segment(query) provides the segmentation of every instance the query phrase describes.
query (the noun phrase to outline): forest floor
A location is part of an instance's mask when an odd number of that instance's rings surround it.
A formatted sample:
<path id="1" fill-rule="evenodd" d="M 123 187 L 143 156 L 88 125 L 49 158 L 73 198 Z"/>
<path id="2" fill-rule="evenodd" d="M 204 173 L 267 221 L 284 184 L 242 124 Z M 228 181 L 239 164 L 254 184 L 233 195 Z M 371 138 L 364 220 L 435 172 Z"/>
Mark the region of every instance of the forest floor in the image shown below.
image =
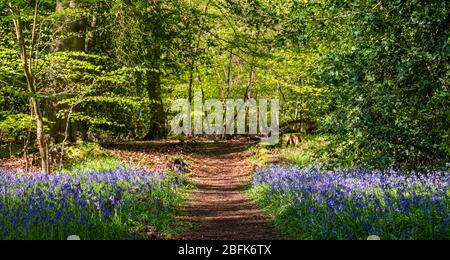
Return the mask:
<path id="1" fill-rule="evenodd" d="M 192 223 L 193 227 L 182 235 L 181 239 L 198 240 L 263 240 L 284 239 L 270 223 L 270 219 L 246 196 L 245 191 L 251 178 L 252 168 L 248 161 L 246 150 L 250 144 L 246 142 L 231 142 L 203 144 L 191 155 L 192 164 L 191 169 L 191 179 L 196 188 L 191 195 L 180 219 Z"/>
<path id="2" fill-rule="evenodd" d="M 165 170 L 173 167 L 173 160 L 177 158 L 189 163 L 190 180 L 195 187 L 189 196 L 185 206 L 181 211 L 178 220 L 190 223 L 192 227 L 182 234 L 169 237 L 149 231 L 147 236 L 159 239 L 195 240 L 273 240 L 286 239 L 277 232 L 271 222 L 270 218 L 263 213 L 245 193 L 250 182 L 253 167 L 249 161 L 250 153 L 246 151 L 253 143 L 245 139 L 220 142 L 190 142 L 186 143 L 170 142 L 134 142 L 121 145 L 116 144 L 109 148 L 113 153 L 124 161 L 152 170 L 156 169 Z"/>
<path id="3" fill-rule="evenodd" d="M 152 171 L 167 171 L 175 168 L 177 159 L 189 164 L 190 180 L 194 187 L 187 200 L 186 204 L 178 216 L 178 220 L 190 223 L 190 228 L 180 235 L 165 235 L 153 230 L 148 231 L 147 236 L 158 239 L 197 240 L 273 240 L 286 239 L 277 232 L 271 222 L 270 218 L 262 212 L 246 194 L 246 190 L 249 185 L 253 168 L 249 160 L 252 155 L 247 150 L 253 143 L 247 140 L 233 140 L 231 141 L 217 142 L 205 141 L 207 142 L 179 143 L 175 141 L 136 142 L 102 145 L 124 163 Z M 20 169 L 25 167 L 25 161 L 20 157 L 0 159 L 0 167 L 7 169 Z"/>

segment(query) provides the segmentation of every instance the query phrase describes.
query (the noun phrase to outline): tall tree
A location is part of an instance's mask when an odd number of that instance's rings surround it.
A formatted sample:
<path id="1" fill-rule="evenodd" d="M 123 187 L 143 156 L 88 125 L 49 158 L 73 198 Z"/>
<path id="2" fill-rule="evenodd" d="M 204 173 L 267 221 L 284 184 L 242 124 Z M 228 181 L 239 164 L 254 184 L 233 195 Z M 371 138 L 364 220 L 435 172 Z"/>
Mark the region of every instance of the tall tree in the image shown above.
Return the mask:
<path id="1" fill-rule="evenodd" d="M 116 53 L 119 62 L 126 66 L 145 68 L 146 72 L 142 81 L 145 85 L 148 96 L 151 116 L 149 124 L 149 130 L 145 138 L 146 140 L 166 138 L 167 134 L 166 123 L 166 112 L 164 108 L 163 99 L 162 81 L 164 76 L 170 71 L 177 67 L 177 62 L 181 58 L 176 54 L 180 52 L 180 45 L 183 40 L 180 36 L 180 29 L 184 26 L 184 22 L 180 16 L 183 8 L 183 1 L 177 0 L 164 1 L 156 0 L 146 1 L 142 0 L 138 1 L 120 0 L 114 2 L 113 6 L 116 29 L 114 40 Z"/>
<path id="2" fill-rule="evenodd" d="M 33 18 L 31 24 L 31 39 L 27 40 L 24 33 L 24 15 L 20 7 L 16 6 L 9 2 L 9 7 L 12 15 L 12 19 L 15 29 L 19 54 L 22 66 L 26 79 L 29 95 L 30 93 L 30 102 L 36 122 L 36 133 L 38 146 L 41 159 L 41 163 L 42 171 L 48 174 L 50 173 L 49 157 L 48 150 L 48 141 L 46 135 L 44 124 L 44 119 L 40 102 L 38 98 L 38 90 L 36 86 L 36 79 L 34 74 L 33 65 L 35 61 L 35 45 L 39 23 L 39 9 L 40 1 L 36 0 L 33 9 L 32 8 Z"/>
<path id="3" fill-rule="evenodd" d="M 87 19 L 82 12 L 79 1 L 73 0 L 68 1 L 56 1 L 56 21 L 54 27 L 53 52 L 86 52 L 86 45 Z M 75 91 L 67 91 L 68 87 L 66 82 L 60 76 L 53 78 L 54 89 L 59 89 L 59 92 L 67 92 L 66 94 L 58 97 L 46 100 L 45 115 L 53 124 L 51 126 L 51 134 L 56 144 L 62 140 L 67 127 L 68 130 L 70 142 L 74 142 L 80 137 L 80 126 L 79 122 L 58 116 L 60 110 L 68 110 L 67 105 L 60 105 L 59 101 L 64 98 L 70 97 Z M 67 66 L 59 61 L 55 61 L 54 68 L 61 71 Z M 77 108 L 73 108 L 76 112 Z M 60 75 L 62 73 L 55 73 Z"/>
<path id="4" fill-rule="evenodd" d="M 161 78 L 163 46 L 165 37 L 164 26 L 164 13 L 162 1 L 156 0 L 150 2 L 146 14 L 147 18 L 151 17 L 152 20 L 147 29 L 151 36 L 146 38 L 147 46 L 149 48 L 148 53 L 150 61 L 148 65 L 147 84 L 147 90 L 150 103 L 151 118 L 149 130 L 147 134 L 144 138 L 148 140 L 165 138 L 167 134 L 166 131 L 166 116 L 162 99 Z"/>

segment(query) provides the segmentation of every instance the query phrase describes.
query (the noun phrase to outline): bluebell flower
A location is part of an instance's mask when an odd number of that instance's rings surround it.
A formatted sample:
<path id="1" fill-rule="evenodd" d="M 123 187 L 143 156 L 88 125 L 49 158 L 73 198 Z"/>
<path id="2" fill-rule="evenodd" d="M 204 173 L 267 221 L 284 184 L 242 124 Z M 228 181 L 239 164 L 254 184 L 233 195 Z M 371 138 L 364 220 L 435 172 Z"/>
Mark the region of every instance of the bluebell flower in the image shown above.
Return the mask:
<path id="1" fill-rule="evenodd" d="M 408 174 L 390 169 L 386 171 L 366 171 L 362 169 L 353 170 L 337 169 L 333 171 L 322 171 L 316 168 L 301 169 L 294 167 L 269 166 L 263 169 L 257 169 L 252 181 L 254 192 L 260 192 L 264 200 L 260 200 L 263 205 L 278 208 L 293 207 L 294 217 L 298 219 L 298 223 L 303 226 L 298 230 L 323 231 L 316 233 L 318 237 L 333 238 L 335 233 L 344 234 L 353 234 L 356 222 L 362 226 L 358 230 L 365 230 L 366 233 L 359 233 L 360 238 L 366 239 L 369 231 L 375 234 L 390 234 L 394 231 L 401 238 L 401 232 L 408 234 L 409 238 L 431 238 L 417 236 L 424 236 L 419 230 L 434 230 L 425 226 L 429 225 L 436 227 L 446 223 L 439 234 L 450 233 L 448 222 L 450 194 L 449 190 L 450 172 L 439 172 L 419 173 L 415 172 Z M 423 227 L 410 230 L 405 229 L 406 221 Z M 255 189 L 260 186 L 265 189 Z M 324 219 L 318 222 L 314 219 Z M 335 227 L 330 229 L 324 227 Z M 429 236 L 435 235 L 431 232 Z"/>
<path id="2" fill-rule="evenodd" d="M 99 228 L 105 226 L 112 225 L 113 218 L 118 214 L 117 207 L 123 207 L 121 225 L 128 225 L 128 219 L 136 219 L 143 214 L 142 209 L 146 209 L 149 201 L 167 201 L 164 197 L 173 195 L 174 189 L 184 184 L 172 181 L 160 174 L 148 173 L 143 170 L 127 169 L 121 168 L 117 170 L 105 172 L 82 172 L 72 175 L 56 174 L 51 176 L 40 173 L 27 176 L 10 173 L 0 169 L 0 223 L 9 223 L 14 229 L 10 230 L 6 227 L 0 227 L 0 238 L 25 239 L 28 235 L 38 234 L 40 239 L 46 236 L 50 239 L 55 238 L 49 236 L 65 233 L 74 225 L 84 232 L 89 233 L 91 228 Z M 166 202 L 160 211 L 168 211 L 174 206 Z M 154 209 L 147 214 L 155 214 Z M 17 230 L 28 230 L 24 232 L 17 232 Z M 155 194 L 154 189 L 161 189 Z M 132 192 L 139 189 L 140 193 Z M 102 234 L 103 230 L 97 233 Z"/>

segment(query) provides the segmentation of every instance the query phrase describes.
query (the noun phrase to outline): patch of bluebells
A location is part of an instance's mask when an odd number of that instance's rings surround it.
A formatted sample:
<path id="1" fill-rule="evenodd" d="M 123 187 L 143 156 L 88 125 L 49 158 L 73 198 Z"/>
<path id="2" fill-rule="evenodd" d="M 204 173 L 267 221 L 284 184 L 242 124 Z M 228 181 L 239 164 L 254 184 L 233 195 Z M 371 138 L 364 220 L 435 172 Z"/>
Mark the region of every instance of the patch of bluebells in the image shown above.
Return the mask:
<path id="1" fill-rule="evenodd" d="M 30 175 L 15 174 L 0 169 L 0 239 L 64 239 L 71 235 L 77 234 L 83 239 L 125 239 L 133 237 L 132 230 L 149 225 L 166 225 L 172 217 L 171 213 L 181 200 L 180 189 L 184 188 L 184 181 L 180 174 L 167 175 L 158 173 L 149 173 L 143 170 L 118 168 L 120 169 L 104 172 L 84 172 L 76 174 L 66 174 L 46 175 L 37 173 Z"/>
<path id="2" fill-rule="evenodd" d="M 412 172 L 408 174 L 392 170 L 382 171 L 348 170 L 340 169 L 332 171 L 322 171 L 316 168 L 303 169 L 292 167 L 269 166 L 263 169 L 258 169 L 253 179 L 253 186 L 252 193 L 260 205 L 266 208 L 276 216 L 277 223 L 286 231 L 301 239 L 365 239 L 371 235 L 377 235 L 384 239 L 450 239 L 450 172 L 437 171 L 425 173 Z"/>

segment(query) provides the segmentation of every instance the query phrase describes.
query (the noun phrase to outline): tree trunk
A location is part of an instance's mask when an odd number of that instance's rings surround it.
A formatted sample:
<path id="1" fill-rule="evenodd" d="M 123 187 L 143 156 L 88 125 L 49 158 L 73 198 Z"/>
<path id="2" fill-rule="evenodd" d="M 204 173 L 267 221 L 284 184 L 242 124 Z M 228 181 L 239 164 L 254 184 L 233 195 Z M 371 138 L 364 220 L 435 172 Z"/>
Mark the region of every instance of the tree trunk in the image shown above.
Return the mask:
<path id="1" fill-rule="evenodd" d="M 191 62 L 189 65 L 189 72 L 190 70 L 189 80 L 188 99 L 189 103 L 191 103 L 193 99 L 193 94 L 194 76 L 194 72 L 196 68 L 196 62 L 198 57 L 201 40 L 202 35 L 204 30 L 200 29 L 196 40 L 192 58 Z M 205 6 L 203 13 L 204 16 L 206 16 L 208 12 L 210 1 L 208 1 Z M 201 17 L 200 20 L 200 25 L 203 25 L 203 17 Z"/>
<path id="2" fill-rule="evenodd" d="M 90 52 L 92 52 L 95 46 L 95 33 L 92 31 L 87 34 L 87 39 L 85 43 L 85 51 L 89 53 Z M 92 17 L 91 21 L 90 22 L 90 28 L 93 29 L 97 28 L 98 22 L 98 16 L 97 12 L 95 12 Z M 98 4 L 96 1 L 95 5 L 95 9 L 98 9 Z"/>
<path id="3" fill-rule="evenodd" d="M 193 92 L 194 78 L 195 60 L 193 60 L 191 64 L 189 66 L 190 73 L 189 78 L 188 96 L 188 102 L 191 103 L 192 103 L 193 97 Z"/>
<path id="4" fill-rule="evenodd" d="M 250 72 L 248 84 L 245 92 L 244 99 L 245 101 L 249 100 L 251 96 L 250 92 L 254 86 L 255 85 L 256 77 L 256 59 L 254 56 L 250 64 Z M 255 49 L 257 49 L 259 40 L 260 32 L 259 30 L 256 34 L 256 40 L 254 46 Z"/>
<path id="5" fill-rule="evenodd" d="M 55 11 L 62 14 L 57 21 L 55 25 L 56 36 L 54 41 L 55 45 L 54 52 L 72 51 L 73 52 L 85 52 L 88 45 L 86 42 L 87 20 L 85 17 L 76 17 L 64 14 L 66 10 L 71 9 L 75 10 L 79 8 L 76 0 L 72 0 L 70 1 L 57 1 L 56 9 Z M 55 143 L 59 143 L 63 140 L 67 124 L 69 124 L 69 136 L 68 140 L 71 142 L 76 142 L 80 136 L 81 127 L 80 123 L 76 121 L 72 122 L 67 122 L 68 118 L 58 118 L 57 115 L 58 111 L 69 109 L 69 105 L 58 105 L 58 100 L 53 99 L 47 102 L 44 107 L 44 114 L 52 122 L 54 122 L 51 127 L 51 135 Z M 61 89 L 65 89 L 64 82 L 54 82 Z M 75 107 L 73 112 L 77 112 Z"/>
<path id="6" fill-rule="evenodd" d="M 64 35 L 64 37 L 57 37 L 55 41 L 55 52 L 66 51 L 72 51 L 85 52 L 86 42 L 87 19 L 84 17 L 76 17 L 68 15 L 62 15 L 59 21 L 57 21 L 56 29 L 59 33 L 58 34 L 59 36 Z M 57 13 L 63 12 L 68 9 L 72 9 L 74 10 L 78 9 L 77 1 L 73 0 L 69 1 L 57 1 L 56 12 Z"/>
<path id="7" fill-rule="evenodd" d="M 37 98 L 37 92 L 35 84 L 35 78 L 33 72 L 33 59 L 34 45 L 36 34 L 39 1 L 36 1 L 34 11 L 33 27 L 31 31 L 31 41 L 30 46 L 26 46 L 23 30 L 23 23 L 22 23 L 20 11 L 14 12 L 12 5 L 10 4 L 11 11 L 17 18 L 13 20 L 17 38 L 21 63 L 24 71 L 27 83 L 27 88 L 31 95 L 30 100 L 31 108 L 34 114 L 36 122 L 36 128 L 37 140 L 41 161 L 42 171 L 49 175 L 50 171 L 48 151 L 48 146 L 46 138 L 44 122 L 41 107 Z M 27 49 L 30 51 L 27 53 Z"/>
<path id="8" fill-rule="evenodd" d="M 250 72 L 248 84 L 245 92 L 244 99 L 245 101 L 249 100 L 251 95 L 250 94 L 250 90 L 254 87 L 255 79 L 256 68 L 255 65 L 252 64 L 250 70 Z"/>
<path id="9" fill-rule="evenodd" d="M 38 145 L 41 158 L 41 163 L 42 171 L 49 175 L 50 172 L 49 163 L 48 146 L 45 134 L 44 123 L 41 109 L 36 99 L 32 97 L 31 103 L 32 101 L 33 105 L 34 112 L 36 116 L 37 138 Z"/>
<path id="10" fill-rule="evenodd" d="M 162 48 L 160 38 L 164 35 L 161 24 L 163 21 L 157 18 L 148 30 L 152 32 L 153 40 L 148 42 L 150 64 L 149 65 L 149 70 L 147 74 L 147 91 L 150 103 L 150 122 L 148 134 L 144 138 L 144 140 L 149 140 L 164 139 L 167 137 L 166 122 L 166 114 L 162 98 L 161 80 L 162 74 L 161 75 L 162 57 Z M 152 9 L 153 15 L 157 17 L 161 16 L 162 8 L 159 1 L 155 1 L 150 4 L 155 5 Z"/>
<path id="11" fill-rule="evenodd" d="M 233 62 L 233 48 L 231 48 L 230 51 L 229 55 L 229 59 L 227 68 L 226 77 L 226 87 L 225 100 L 227 100 L 230 98 L 232 85 L 232 68 Z M 227 106 L 224 106 L 224 113 L 223 117 L 224 127 L 224 134 L 222 135 L 222 139 L 224 139 L 226 138 L 227 128 L 228 127 L 226 123 Z"/>
<path id="12" fill-rule="evenodd" d="M 149 130 L 147 134 L 143 139 L 147 140 L 163 139 L 167 137 L 166 124 L 166 114 L 164 108 L 162 97 L 161 84 L 160 80 L 161 76 L 160 72 L 152 71 L 148 73 L 148 81 L 147 90 L 150 102 L 150 108 L 151 118 Z"/>

